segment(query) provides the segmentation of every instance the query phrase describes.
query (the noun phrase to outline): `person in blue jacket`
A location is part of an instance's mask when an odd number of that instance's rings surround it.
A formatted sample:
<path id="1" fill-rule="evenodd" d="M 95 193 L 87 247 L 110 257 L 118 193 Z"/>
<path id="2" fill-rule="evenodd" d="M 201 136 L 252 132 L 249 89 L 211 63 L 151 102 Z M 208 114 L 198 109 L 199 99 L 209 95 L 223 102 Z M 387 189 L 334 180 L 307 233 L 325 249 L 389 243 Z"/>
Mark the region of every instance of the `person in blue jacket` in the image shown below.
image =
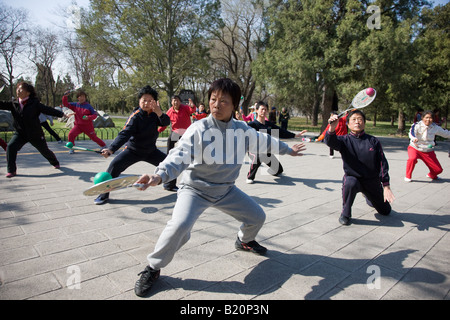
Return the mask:
<path id="1" fill-rule="evenodd" d="M 158 100 L 158 92 L 149 86 L 146 86 L 140 90 L 138 95 L 139 101 L 139 106 L 131 114 L 122 130 L 108 148 L 102 149 L 102 155 L 107 158 L 116 152 L 122 146 L 127 143 L 126 147 L 110 164 L 107 170 L 113 178 L 117 177 L 130 166 L 140 161 L 145 161 L 155 166 L 166 158 L 166 154 L 156 148 L 156 142 L 159 134 L 158 127 L 167 126 L 170 124 L 170 119 L 161 109 Z M 109 200 L 109 193 L 100 194 L 93 202 L 98 205 L 103 204 Z"/>
<path id="2" fill-rule="evenodd" d="M 395 198 L 390 188 L 389 167 L 380 142 L 376 137 L 367 134 L 364 132 L 366 119 L 364 113 L 360 110 L 352 110 L 347 117 L 347 124 L 350 131 L 349 134 L 342 136 L 337 136 L 335 130 L 338 123 L 338 115 L 331 115 L 329 120 L 330 126 L 325 136 L 324 140 L 327 145 L 335 150 L 340 152 L 342 157 L 344 173 L 342 190 L 343 200 L 343 209 L 338 222 L 344 225 L 349 225 L 351 221 L 351 209 L 357 193 L 362 192 L 366 198 L 367 203 L 376 209 L 379 214 L 385 215 L 389 215 L 391 211 L 391 204 Z"/>

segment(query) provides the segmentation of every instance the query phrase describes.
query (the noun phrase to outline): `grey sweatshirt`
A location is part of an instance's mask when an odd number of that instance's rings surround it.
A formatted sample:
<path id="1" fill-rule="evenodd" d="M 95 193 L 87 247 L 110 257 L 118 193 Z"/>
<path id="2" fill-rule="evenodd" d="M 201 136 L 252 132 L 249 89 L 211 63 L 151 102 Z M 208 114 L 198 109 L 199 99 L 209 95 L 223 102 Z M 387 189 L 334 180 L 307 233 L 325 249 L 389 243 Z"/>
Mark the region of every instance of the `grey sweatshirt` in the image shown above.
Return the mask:
<path id="1" fill-rule="evenodd" d="M 208 117 L 192 124 L 183 135 L 178 144 L 169 154 L 164 161 L 160 163 L 154 173 L 162 177 L 162 183 L 175 179 L 184 171 L 180 185 L 190 187 L 200 194 L 213 199 L 219 199 L 225 195 L 234 184 L 239 175 L 240 170 L 247 152 L 256 153 L 263 155 L 270 153 L 284 155 L 293 151 L 286 143 L 262 132 L 259 132 L 248 126 L 245 122 L 232 119 L 228 122 L 220 121 L 209 115 Z"/>

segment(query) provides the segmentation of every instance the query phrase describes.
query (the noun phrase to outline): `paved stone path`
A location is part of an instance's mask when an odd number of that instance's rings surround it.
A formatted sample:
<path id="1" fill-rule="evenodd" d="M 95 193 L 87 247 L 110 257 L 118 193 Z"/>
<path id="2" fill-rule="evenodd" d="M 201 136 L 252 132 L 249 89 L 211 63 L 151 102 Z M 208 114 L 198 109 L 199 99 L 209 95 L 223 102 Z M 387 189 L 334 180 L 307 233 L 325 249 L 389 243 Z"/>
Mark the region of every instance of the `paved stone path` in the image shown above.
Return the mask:
<path id="1" fill-rule="evenodd" d="M 157 300 L 190 299 L 235 300 L 370 299 L 450 299 L 450 160 L 448 156 L 449 142 L 439 142 L 436 152 L 444 170 L 439 181 L 429 181 L 424 163 L 418 162 L 411 184 L 404 182 L 407 140 L 395 138 L 380 138 L 390 165 L 391 186 L 396 197 L 391 215 L 386 217 L 375 214 L 361 195 L 357 196 L 353 209 L 353 225 L 341 226 L 338 222 L 341 205 L 342 162 L 338 152 L 333 160 L 328 157 L 328 147 L 322 143 L 308 143 L 304 157 L 280 156 L 285 172 L 282 177 L 271 177 L 262 167 L 253 186 L 245 183 L 245 176 L 250 165 L 244 163 L 237 185 L 255 199 L 266 212 L 267 220 L 257 239 L 270 252 L 264 257 L 234 250 L 234 244 L 239 222 L 215 209 L 208 209 L 196 223 L 190 241 L 179 251 L 170 265 L 163 270 L 148 299 Z M 172 211 L 177 195 L 166 191 L 160 186 L 141 192 L 131 188 L 111 193 L 111 203 L 100 206 L 93 205 L 94 197 L 86 197 L 81 192 L 93 184 L 92 179 L 97 172 L 105 171 L 112 158 L 106 159 L 94 153 L 80 152 L 70 155 L 62 145 L 52 142 L 50 146 L 61 162 L 61 170 L 56 170 L 28 144 L 18 156 L 18 176 L 12 179 L 5 178 L 5 153 L 0 151 L 0 299 L 136 299 L 133 289 L 138 273 L 144 269 L 147 254 L 151 252 Z M 124 174 L 152 173 L 155 168 L 145 163 L 139 163 L 128 169 Z M 82 141 L 79 146 L 96 147 L 91 141 Z M 164 150 L 164 138 L 157 143 Z"/>

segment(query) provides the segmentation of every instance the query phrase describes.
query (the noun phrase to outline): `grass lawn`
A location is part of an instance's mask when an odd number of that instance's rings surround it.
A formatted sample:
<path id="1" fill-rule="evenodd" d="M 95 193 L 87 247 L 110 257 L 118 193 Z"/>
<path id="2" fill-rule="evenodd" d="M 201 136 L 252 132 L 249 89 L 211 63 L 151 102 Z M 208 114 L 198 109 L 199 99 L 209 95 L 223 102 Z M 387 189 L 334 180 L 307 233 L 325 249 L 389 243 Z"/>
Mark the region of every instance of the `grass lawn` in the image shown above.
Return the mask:
<path id="1" fill-rule="evenodd" d="M 365 130 L 368 134 L 376 136 L 391 136 L 402 137 L 396 134 L 397 130 L 397 122 L 392 127 L 390 122 L 383 122 L 377 121 L 376 127 L 373 126 L 373 121 L 367 121 Z M 306 130 L 310 133 L 319 135 L 321 132 L 321 123 L 317 126 L 312 126 L 310 122 L 307 123 L 306 118 L 297 117 L 289 119 L 288 128 L 290 130 L 297 131 Z M 410 128 L 412 124 L 406 124 L 406 133 Z M 401 136 L 407 138 L 408 138 L 408 134 Z"/>
<path id="2" fill-rule="evenodd" d="M 396 136 L 397 124 L 392 127 L 389 122 L 382 122 L 378 121 L 375 128 L 372 121 L 367 121 L 366 126 L 366 132 L 375 136 Z M 306 118 L 295 117 L 290 119 L 288 125 L 288 129 L 291 131 L 309 130 L 307 135 L 319 135 L 321 132 L 321 125 L 317 126 L 312 126 L 309 121 L 308 123 Z M 96 129 L 97 135 L 103 140 L 110 140 L 114 139 L 126 123 L 127 119 L 122 117 L 112 117 L 115 124 L 115 128 L 104 128 Z M 54 126 L 51 128 L 66 142 L 70 129 L 65 127 L 65 123 L 54 120 Z M 0 132 L 0 137 L 7 142 L 11 139 L 13 132 Z M 47 141 L 54 141 L 54 138 L 44 129 Z M 77 140 L 90 139 L 82 134 L 77 137 Z M 169 129 L 165 129 L 167 130 L 159 135 L 162 137 L 167 137 Z M 409 130 L 411 124 L 406 124 L 406 130 Z M 402 136 L 407 138 L 407 135 Z"/>

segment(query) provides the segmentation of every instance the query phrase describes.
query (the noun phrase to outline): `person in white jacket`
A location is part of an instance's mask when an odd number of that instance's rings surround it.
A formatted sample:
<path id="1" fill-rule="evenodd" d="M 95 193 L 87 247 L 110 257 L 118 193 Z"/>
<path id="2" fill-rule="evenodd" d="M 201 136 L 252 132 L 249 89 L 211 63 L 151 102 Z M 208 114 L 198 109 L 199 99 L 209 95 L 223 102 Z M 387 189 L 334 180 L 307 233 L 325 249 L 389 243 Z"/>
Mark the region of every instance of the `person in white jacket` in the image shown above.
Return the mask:
<path id="1" fill-rule="evenodd" d="M 249 196 L 236 187 L 235 183 L 247 152 L 254 146 L 262 146 L 257 151 L 264 155 L 269 150 L 262 147 L 268 145 L 271 152 L 283 155 L 300 156 L 305 148 L 302 143 L 290 147 L 286 144 L 266 134 L 258 132 L 244 122 L 232 118 L 239 105 L 241 91 L 238 85 L 230 79 L 220 79 L 213 82 L 209 90 L 209 103 L 211 115 L 192 124 L 183 135 L 178 144 L 158 166 L 153 175 L 144 175 L 136 182 L 144 185 L 141 190 L 175 179 L 183 172 L 177 199 L 172 216 L 156 243 L 154 251 L 147 256 L 148 264 L 135 285 L 135 293 L 139 296 L 146 296 L 154 282 L 159 278 L 160 270 L 169 264 L 178 250 L 189 240 L 192 227 L 201 214 L 209 207 L 213 207 L 233 217 L 242 223 L 235 242 L 236 249 L 264 255 L 267 249 L 256 242 L 255 239 L 265 220 L 265 214 L 262 208 Z"/>
<path id="2" fill-rule="evenodd" d="M 427 177 L 434 180 L 438 179 L 438 175 L 442 173 L 443 169 L 438 160 L 434 151 L 435 144 L 434 140 L 436 135 L 446 138 L 450 138 L 450 131 L 443 128 L 433 123 L 433 111 L 424 111 L 421 121 L 414 123 L 409 132 L 410 143 L 408 147 L 408 158 L 406 168 L 406 174 L 404 179 L 406 182 L 410 182 L 412 178 L 412 173 L 419 159 L 423 161 L 429 169 L 430 171 L 427 175 Z"/>

